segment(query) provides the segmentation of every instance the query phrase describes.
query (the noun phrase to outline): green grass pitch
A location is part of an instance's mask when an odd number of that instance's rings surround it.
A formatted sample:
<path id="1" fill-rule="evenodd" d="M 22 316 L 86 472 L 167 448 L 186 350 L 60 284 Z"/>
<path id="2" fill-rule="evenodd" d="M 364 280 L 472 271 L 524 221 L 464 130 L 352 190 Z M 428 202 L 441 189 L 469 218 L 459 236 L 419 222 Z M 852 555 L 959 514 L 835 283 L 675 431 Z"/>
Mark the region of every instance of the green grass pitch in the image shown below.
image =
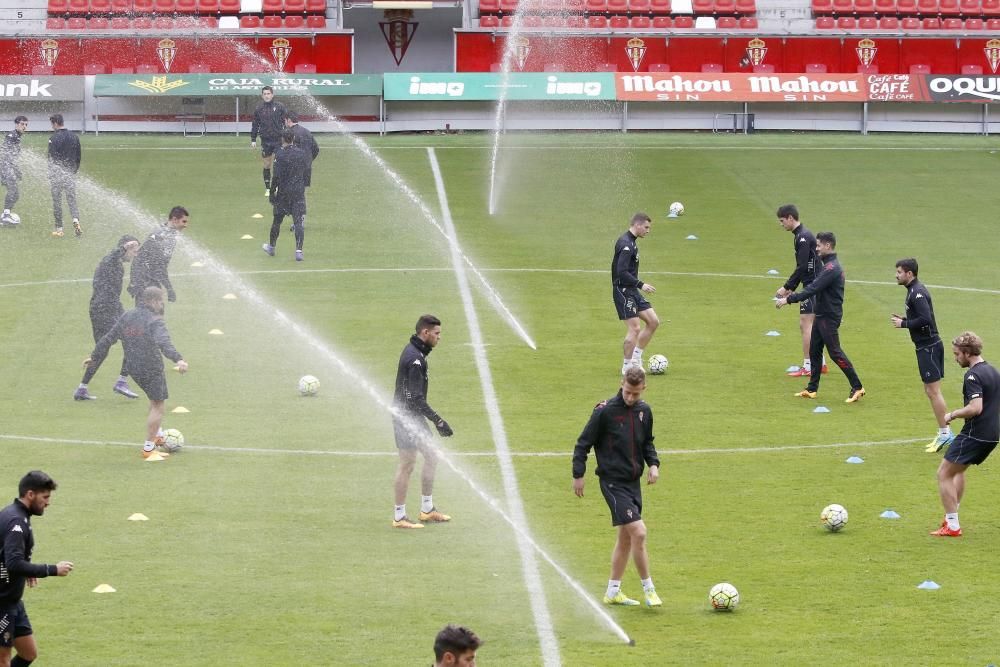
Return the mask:
<path id="1" fill-rule="evenodd" d="M 460 247 L 538 346 L 527 346 L 470 276 L 472 310 L 464 306 L 449 244 L 415 203 L 347 139 L 323 135 L 309 195 L 305 263 L 294 263 L 287 221 L 273 259 L 260 250 L 271 221 L 257 159 L 242 137 L 84 137 L 84 174 L 95 187 L 80 187 L 85 237 L 52 239 L 48 189 L 37 160 L 26 159 L 20 230 L 0 229 L 0 485 L 10 499 L 23 472 L 41 467 L 61 484 L 48 513 L 35 521 L 36 562 L 75 561 L 70 577 L 44 580 L 25 597 L 45 665 L 429 665 L 434 634 L 447 622 L 467 624 L 485 639 L 480 665 L 542 665 L 544 658 L 530 599 L 542 595 L 562 665 L 983 665 L 1000 660 L 997 553 L 1000 548 L 1000 460 L 972 470 L 962 512 L 964 538 L 944 541 L 927 536 L 942 516 L 934 476 L 939 457 L 922 451 L 935 427 L 907 334 L 888 324 L 906 295 L 894 281 L 894 261 L 914 255 L 931 290 L 944 339 L 970 328 L 985 338 L 985 358 L 999 362 L 996 189 L 1000 145 L 995 138 L 927 136 L 632 134 L 507 134 L 500 154 L 498 215 L 488 216 L 489 135 L 424 135 L 366 139 L 444 226 L 428 148 L 433 147 Z M 623 332 L 610 302 L 609 269 L 613 244 L 637 209 L 654 216 L 653 232 L 641 243 L 641 277 L 658 287 L 652 301 L 663 323 L 647 352 L 669 356 L 670 369 L 647 384 L 663 466 L 660 484 L 643 489 L 652 570 L 664 607 L 608 610 L 637 646 L 627 647 L 556 572 L 536 554 L 543 590 L 527 590 L 515 534 L 477 490 L 507 512 L 508 502 L 470 328 L 479 327 L 531 537 L 595 599 L 604 594 L 614 533 L 590 467 L 585 499 L 572 495 L 569 453 L 594 403 L 616 392 Z M 170 265 L 179 300 L 167 308 L 167 325 L 191 372 L 171 374 L 166 426 L 184 432 L 186 449 L 165 463 L 146 464 L 138 456 L 147 404 L 111 394 L 121 352 L 116 347 L 90 387 L 100 400 L 75 404 L 72 394 L 92 345 L 87 310 L 93 268 L 124 232 L 142 237 L 175 203 L 189 207 L 192 226 Z M 816 403 L 791 397 L 804 383 L 784 376 L 785 367 L 801 362 L 796 309 L 775 310 L 770 297 L 792 267 L 791 237 L 774 220 L 777 205 L 796 202 L 809 229 L 835 231 L 848 282 L 842 340 L 869 393 L 858 405 L 844 405 L 848 384 L 835 368 L 823 379 Z M 443 339 L 431 358 L 430 403 L 455 427 L 455 437 L 443 443 L 462 474 L 440 467 L 434 500 L 454 521 L 412 533 L 390 529 L 395 450 L 383 400 L 391 396 L 396 360 L 419 314 L 442 317 Z M 733 614 L 711 612 L 706 593 L 721 580 L 737 585 L 743 601 Z M 817 517 L 833 501 L 848 507 L 851 521 L 840 534 L 826 533 Z M 950 409 L 961 405 L 961 373 L 949 359 L 943 386 Z M 306 373 L 321 378 L 318 397 L 298 397 L 295 382 Z M 45 133 L 29 133 L 25 146 L 44 152 Z M 630 565 L 623 590 L 639 595 L 637 576 Z M 674 199 L 688 209 L 679 220 L 664 217 Z M 416 474 L 409 489 L 411 513 L 419 502 Z M 936 592 L 916 589 L 928 578 L 942 585 Z M 889 507 L 902 514 L 898 521 L 878 518 Z M 117 593 L 91 593 L 102 582 Z"/>

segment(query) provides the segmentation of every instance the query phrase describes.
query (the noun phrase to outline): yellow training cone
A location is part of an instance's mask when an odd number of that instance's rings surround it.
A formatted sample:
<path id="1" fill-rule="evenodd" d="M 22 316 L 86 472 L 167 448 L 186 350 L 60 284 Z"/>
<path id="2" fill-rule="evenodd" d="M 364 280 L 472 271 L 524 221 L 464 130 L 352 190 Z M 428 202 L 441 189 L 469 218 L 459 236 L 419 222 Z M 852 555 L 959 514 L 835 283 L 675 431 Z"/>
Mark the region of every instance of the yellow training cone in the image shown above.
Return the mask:
<path id="1" fill-rule="evenodd" d="M 141 513 L 134 513 L 128 517 L 128 521 L 147 521 L 148 517 Z"/>
<path id="2" fill-rule="evenodd" d="M 186 408 L 182 406 L 177 406 L 171 411 L 172 413 L 181 414 L 189 413 L 190 411 Z"/>
<path id="3" fill-rule="evenodd" d="M 252 240 L 254 237 L 248 234 L 246 234 L 241 237 L 242 240 Z"/>
<path id="4" fill-rule="evenodd" d="M 117 590 L 111 586 L 107 584 L 100 584 L 91 592 L 98 593 L 113 593 Z"/>
<path id="5" fill-rule="evenodd" d="M 255 213 L 252 217 L 254 219 L 261 219 L 264 217 L 263 215 L 259 213 Z"/>
<path id="6" fill-rule="evenodd" d="M 238 298 L 235 294 L 231 293 L 226 293 L 222 298 L 226 300 L 235 300 Z"/>
<path id="7" fill-rule="evenodd" d="M 211 335 L 223 335 L 222 331 L 218 329 L 213 329 L 208 332 Z"/>
<path id="8" fill-rule="evenodd" d="M 156 452 L 147 457 L 144 457 L 144 461 L 149 462 L 156 462 L 165 461 L 166 459 L 158 453 Z"/>

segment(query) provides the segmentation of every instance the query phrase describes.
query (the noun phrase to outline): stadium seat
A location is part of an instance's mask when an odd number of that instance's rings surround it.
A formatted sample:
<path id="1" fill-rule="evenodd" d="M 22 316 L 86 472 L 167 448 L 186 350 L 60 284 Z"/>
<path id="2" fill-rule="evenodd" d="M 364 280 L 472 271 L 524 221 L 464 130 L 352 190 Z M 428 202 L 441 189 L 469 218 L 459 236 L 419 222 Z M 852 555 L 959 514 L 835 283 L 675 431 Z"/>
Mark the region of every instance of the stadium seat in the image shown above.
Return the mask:
<path id="1" fill-rule="evenodd" d="M 209 65 L 204 63 L 193 63 L 189 65 L 188 70 L 189 73 L 211 73 L 211 69 Z"/>
<path id="2" fill-rule="evenodd" d="M 175 10 L 178 14 L 193 15 L 197 13 L 198 9 L 198 4 L 197 0 L 176 0 L 175 5 Z"/>
<path id="3" fill-rule="evenodd" d="M 958 17 L 961 13 L 959 4 L 959 0 L 939 0 L 938 5 L 938 12 L 942 19 L 953 17 Z"/>
<path id="4" fill-rule="evenodd" d="M 87 29 L 92 30 L 106 30 L 110 28 L 110 23 L 108 18 L 104 17 L 92 17 L 87 20 Z"/>
<path id="5" fill-rule="evenodd" d="M 586 24 L 587 28 L 594 29 L 606 29 L 608 26 L 608 22 L 607 17 L 599 15 L 595 16 L 591 16 L 587 17 Z"/>
<path id="6" fill-rule="evenodd" d="M 560 13 L 564 11 L 564 7 L 563 0 L 540 0 L 535 11 L 540 11 L 546 13 Z"/>
<path id="7" fill-rule="evenodd" d="M 517 10 L 518 4 L 518 0 L 500 0 L 500 11 L 506 14 L 514 14 Z"/>
<path id="8" fill-rule="evenodd" d="M 833 0 L 833 11 L 836 16 L 845 16 L 849 15 L 853 16 L 854 9 L 853 11 L 854 0 Z"/>
<path id="9" fill-rule="evenodd" d="M 960 0 L 959 7 L 960 15 L 968 17 L 979 17 L 981 14 L 981 9 L 980 0 Z"/>
<path id="10" fill-rule="evenodd" d="M 896 0 L 874 0 L 874 5 L 875 13 L 879 16 L 896 15 Z"/>
<path id="11" fill-rule="evenodd" d="M 501 18 L 500 26 L 503 28 L 509 28 L 513 26 L 514 17 L 510 15 L 506 15 Z"/>
<path id="12" fill-rule="evenodd" d="M 618 68 L 616 64 L 612 63 L 604 63 L 597 65 L 595 71 L 600 72 L 617 72 Z"/>
<path id="13" fill-rule="evenodd" d="M 648 14 L 650 13 L 650 0 L 628 0 L 628 7 L 629 13 L 633 16 Z"/>
<path id="14" fill-rule="evenodd" d="M 499 27 L 500 21 L 498 16 L 492 15 L 485 15 L 480 16 L 479 23 L 480 28 L 495 28 Z"/>
<path id="15" fill-rule="evenodd" d="M 910 16 L 912 17 L 904 17 L 900 22 L 901 29 L 906 30 L 917 30 L 921 28 L 921 22 L 919 18 Z"/>
<path id="16" fill-rule="evenodd" d="M 131 67 L 112 67 L 111 72 L 113 74 L 135 74 L 135 69 Z"/>
<path id="17" fill-rule="evenodd" d="M 979 18 L 969 18 L 965 20 L 964 25 L 965 30 L 970 31 L 978 31 L 984 29 L 984 23 L 983 19 Z"/>
<path id="18" fill-rule="evenodd" d="M 261 11 L 265 14 L 281 14 L 283 10 L 284 4 L 284 0 L 262 0 Z"/>
<path id="19" fill-rule="evenodd" d="M 655 16 L 652 21 L 652 29 L 670 29 L 673 25 L 673 19 L 669 16 Z"/>
<path id="20" fill-rule="evenodd" d="M 46 30 L 60 30 L 65 29 L 66 25 L 66 20 L 61 17 L 50 17 L 46 19 Z"/>
<path id="21" fill-rule="evenodd" d="M 981 0 L 981 5 L 980 10 L 983 17 L 989 19 L 989 18 L 1000 17 L 1000 0 Z"/>
<path id="22" fill-rule="evenodd" d="M 961 65 L 961 74 L 965 76 L 977 76 L 983 74 L 983 68 L 979 65 Z"/>
<path id="23" fill-rule="evenodd" d="M 942 29 L 949 30 L 963 30 L 963 21 L 961 18 L 953 17 L 944 19 L 941 24 Z"/>
<path id="24" fill-rule="evenodd" d="M 814 74 L 827 73 L 827 68 L 826 64 L 820 63 L 807 63 L 805 66 L 805 72 L 807 73 Z"/>
<path id="25" fill-rule="evenodd" d="M 255 29 L 261 27 L 261 21 L 260 17 L 253 15 L 240 16 L 239 23 L 240 29 Z"/>
<path id="26" fill-rule="evenodd" d="M 694 19 L 690 16 L 678 16 L 673 22 L 673 27 L 683 29 L 694 28 Z"/>
<path id="27" fill-rule="evenodd" d="M 750 16 L 741 16 L 738 22 L 738 27 L 741 29 L 758 29 L 758 21 L 756 17 Z"/>
<path id="28" fill-rule="evenodd" d="M 86 30 L 86 19 L 82 17 L 70 17 L 66 23 L 66 28 L 69 30 Z"/>
<path id="29" fill-rule="evenodd" d="M 543 27 L 561 29 L 566 27 L 566 18 L 559 15 L 544 16 L 542 22 Z"/>
<path id="30" fill-rule="evenodd" d="M 862 65 L 857 66 L 857 73 L 863 75 L 875 75 L 879 73 L 878 67 L 875 65 Z"/>
<path id="31" fill-rule="evenodd" d="M 111 0 L 110 5 L 110 12 L 115 15 L 131 15 L 134 10 L 132 0 Z"/>
<path id="32" fill-rule="evenodd" d="M 863 16 L 870 16 L 875 14 L 875 0 L 854 0 L 854 12 L 859 18 Z"/>
<path id="33" fill-rule="evenodd" d="M 219 13 L 223 15 L 236 15 L 240 13 L 241 5 L 240 0 L 218 0 Z"/>
<path id="34" fill-rule="evenodd" d="M 858 19 L 858 28 L 862 30 L 871 30 L 878 29 L 878 19 L 873 16 L 865 16 Z"/>
<path id="35" fill-rule="evenodd" d="M 927 74 L 931 74 L 931 69 L 929 65 L 923 64 L 912 64 L 909 69 L 909 74 L 914 75 Z"/>
<path id="36" fill-rule="evenodd" d="M 884 16 L 879 19 L 879 29 L 886 30 L 897 30 L 899 27 L 899 21 L 898 17 L 894 16 Z"/>
<path id="37" fill-rule="evenodd" d="M 672 12 L 671 4 L 671 0 L 650 0 L 650 13 L 654 15 L 668 15 Z"/>
<path id="38" fill-rule="evenodd" d="M 34 76 L 48 76 L 53 75 L 54 71 L 54 67 L 47 65 L 34 65 L 31 69 L 31 74 Z"/>
<path id="39" fill-rule="evenodd" d="M 499 0 L 480 0 L 479 5 L 479 9 L 480 15 L 498 13 L 499 11 Z"/>
<path id="40" fill-rule="evenodd" d="M 66 14 L 68 7 L 68 0 L 48 0 L 47 10 L 49 15 L 57 15 Z"/>
<path id="41" fill-rule="evenodd" d="M 630 27 L 633 29 L 641 29 L 639 30 L 649 29 L 651 26 L 651 20 L 649 16 L 633 16 L 630 21 Z"/>
<path id="42" fill-rule="evenodd" d="M 990 18 L 985 21 L 985 30 L 992 31 L 1000 31 L 1000 18 Z"/>
<path id="43" fill-rule="evenodd" d="M 153 26 L 151 17 L 145 16 L 138 16 L 133 19 L 132 24 L 132 28 L 139 30 L 147 30 L 152 29 Z"/>
<path id="44" fill-rule="evenodd" d="M 313 30 L 318 30 L 325 29 L 327 25 L 326 17 L 322 15 L 311 15 L 306 18 L 306 27 Z"/>
<path id="45" fill-rule="evenodd" d="M 857 28 L 857 23 L 856 19 L 852 16 L 842 16 L 837 18 L 836 23 L 838 29 L 847 30 L 853 30 Z"/>
<path id="46" fill-rule="evenodd" d="M 66 12 L 71 16 L 85 16 L 89 11 L 89 0 L 68 0 Z"/>
<path id="47" fill-rule="evenodd" d="M 736 4 L 735 0 L 715 0 L 713 12 L 718 17 L 722 15 L 727 16 L 733 16 L 736 12 Z"/>
<path id="48" fill-rule="evenodd" d="M 219 10 L 219 0 L 198 0 L 198 13 L 202 16 L 218 14 Z"/>
<path id="49" fill-rule="evenodd" d="M 607 0 L 607 10 L 609 14 L 618 14 L 623 15 L 627 13 L 628 9 L 628 0 Z"/>
<path id="50" fill-rule="evenodd" d="M 917 0 L 917 11 L 920 16 L 928 17 L 929 16 L 936 16 L 938 13 L 938 0 Z"/>
<path id="51" fill-rule="evenodd" d="M 158 16 L 153 19 L 153 29 L 158 30 L 173 30 L 175 27 L 175 22 L 172 16 Z"/>
<path id="52" fill-rule="evenodd" d="M 154 74 L 159 72 L 159 67 L 155 65 L 149 64 L 140 64 L 135 67 L 136 74 Z"/>
<path id="53" fill-rule="evenodd" d="M 733 29 L 737 28 L 738 24 L 736 17 L 719 17 L 716 21 L 716 27 L 720 29 Z"/>
<path id="54" fill-rule="evenodd" d="M 896 0 L 896 12 L 899 16 L 916 15 L 917 13 L 917 0 Z"/>
<path id="55" fill-rule="evenodd" d="M 310 63 L 301 63 L 294 66 L 294 73 L 315 74 L 317 71 L 317 65 Z"/>
<path id="56" fill-rule="evenodd" d="M 110 14 L 112 10 L 110 0 L 90 0 L 90 12 L 91 16 L 98 15 Z"/>
<path id="57" fill-rule="evenodd" d="M 151 14 L 154 10 L 154 0 L 133 0 L 133 12 L 136 14 Z"/>
<path id="58" fill-rule="evenodd" d="M 772 64 L 760 64 L 758 65 L 754 65 L 752 69 L 753 73 L 775 73 L 775 66 Z"/>
<path id="59" fill-rule="evenodd" d="M 814 16 L 824 16 L 833 13 L 833 0 L 812 0 L 811 5 Z"/>
<path id="60" fill-rule="evenodd" d="M 669 64 L 663 63 L 653 63 L 649 65 L 649 72 L 671 72 Z"/>
<path id="61" fill-rule="evenodd" d="M 280 29 L 282 26 L 282 18 L 279 16 L 271 15 L 267 15 L 263 17 L 261 22 L 261 26 L 266 29 Z"/>
<path id="62" fill-rule="evenodd" d="M 540 28 L 542 25 L 542 17 L 536 14 L 522 14 L 521 26 L 524 28 Z"/>
<path id="63" fill-rule="evenodd" d="M 695 15 L 711 15 L 714 10 L 714 0 L 692 0 L 692 8 Z"/>
<path id="64" fill-rule="evenodd" d="M 756 0 L 736 0 L 735 5 L 736 13 L 740 15 L 749 15 L 756 14 Z"/>
<path id="65" fill-rule="evenodd" d="M 584 0 L 564 0 L 564 11 L 568 14 L 582 14 L 585 8 L 585 4 Z"/>
<path id="66" fill-rule="evenodd" d="M 327 4 L 326 0 L 306 0 L 305 5 L 305 10 L 307 14 L 316 14 L 325 16 Z"/>
<path id="67" fill-rule="evenodd" d="M 285 0 L 284 7 L 284 12 L 286 16 L 293 14 L 304 14 L 306 11 L 305 0 Z"/>
<path id="68" fill-rule="evenodd" d="M 156 14 L 163 15 L 173 14 L 175 7 L 175 0 L 154 0 L 154 11 Z"/>
<path id="69" fill-rule="evenodd" d="M 615 29 L 620 30 L 629 28 L 629 20 L 627 16 L 621 15 L 616 15 L 610 17 L 608 24 L 611 29 Z"/>
<path id="70" fill-rule="evenodd" d="M 821 16 L 816 18 L 816 29 L 821 30 L 832 29 L 836 27 L 836 22 L 834 18 L 829 16 Z"/>
<path id="71" fill-rule="evenodd" d="M 219 19 L 214 16 L 198 16 L 197 19 L 197 26 L 200 28 L 216 29 L 219 28 Z"/>
<path id="72" fill-rule="evenodd" d="M 303 29 L 305 25 L 305 17 L 299 14 L 295 15 L 286 16 L 284 20 L 284 27 L 287 29 Z"/>
<path id="73" fill-rule="evenodd" d="M 921 24 L 923 29 L 928 30 L 936 30 L 941 29 L 942 25 L 940 19 L 935 17 L 923 18 Z"/>
<path id="74" fill-rule="evenodd" d="M 607 12 L 607 0 L 585 0 L 585 11 L 591 14 L 599 14 Z"/>
<path id="75" fill-rule="evenodd" d="M 585 27 L 586 23 L 585 18 L 580 14 L 568 16 L 566 22 L 566 27 L 572 29 L 580 29 Z"/>
<path id="76" fill-rule="evenodd" d="M 722 73 L 724 69 L 723 65 L 719 63 L 702 63 L 700 70 L 703 73 Z"/>

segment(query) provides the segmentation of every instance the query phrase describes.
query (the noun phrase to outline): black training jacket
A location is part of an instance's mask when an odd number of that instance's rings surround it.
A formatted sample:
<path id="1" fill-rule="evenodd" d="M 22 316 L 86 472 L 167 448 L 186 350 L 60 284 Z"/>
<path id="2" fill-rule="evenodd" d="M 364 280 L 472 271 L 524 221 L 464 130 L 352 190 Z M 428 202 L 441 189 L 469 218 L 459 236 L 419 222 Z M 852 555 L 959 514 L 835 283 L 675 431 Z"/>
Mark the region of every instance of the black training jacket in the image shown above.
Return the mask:
<path id="1" fill-rule="evenodd" d="M 30 562 L 34 543 L 30 520 L 30 514 L 26 506 L 16 498 L 13 503 L 0 511 L 0 531 L 2 531 L 2 543 L 0 543 L 0 608 L 9 608 L 21 600 L 27 578 L 40 578 L 57 575 L 56 565 L 34 564 Z"/>
<path id="2" fill-rule="evenodd" d="M 78 137 L 67 129 L 62 128 L 52 133 L 48 143 L 48 159 L 50 172 L 74 173 L 78 172 L 81 162 L 81 145 Z"/>
<path id="3" fill-rule="evenodd" d="M 128 311 L 118 319 L 113 328 L 98 341 L 91 355 L 92 366 L 99 367 L 113 344 L 121 339 L 123 346 L 126 366 L 132 375 L 149 376 L 163 371 L 163 364 L 161 354 L 176 363 L 183 358 L 172 344 L 163 318 L 149 309 L 144 303 L 132 310 Z"/>
<path id="4" fill-rule="evenodd" d="M 812 296 L 816 297 L 814 312 L 816 317 L 827 317 L 841 322 L 843 315 L 843 306 L 845 286 L 845 275 L 835 253 L 820 258 L 820 267 L 816 277 L 813 282 L 802 290 L 788 297 L 788 303 L 794 303 L 807 300 Z"/>
<path id="5" fill-rule="evenodd" d="M 285 105 L 273 99 L 269 102 L 260 101 L 254 111 L 251 130 L 251 142 L 255 142 L 258 136 L 270 142 L 280 141 L 281 135 L 285 127 L 284 122 L 287 112 Z"/>
<path id="6" fill-rule="evenodd" d="M 649 405 L 641 400 L 632 406 L 626 405 L 620 391 L 616 396 L 597 404 L 574 449 L 572 466 L 574 479 L 584 477 L 589 450 L 593 447 L 597 461 L 596 475 L 605 480 L 624 482 L 636 481 L 641 477 L 645 465 L 656 466 L 660 464 L 654 444 L 652 411 Z"/>
<path id="7" fill-rule="evenodd" d="M 440 418 L 434 410 L 427 403 L 428 379 L 428 370 L 427 357 L 433 348 L 415 335 L 412 335 L 409 342 L 400 355 L 397 372 L 394 396 L 394 405 L 408 412 L 421 415 L 434 422 L 438 422 Z"/>

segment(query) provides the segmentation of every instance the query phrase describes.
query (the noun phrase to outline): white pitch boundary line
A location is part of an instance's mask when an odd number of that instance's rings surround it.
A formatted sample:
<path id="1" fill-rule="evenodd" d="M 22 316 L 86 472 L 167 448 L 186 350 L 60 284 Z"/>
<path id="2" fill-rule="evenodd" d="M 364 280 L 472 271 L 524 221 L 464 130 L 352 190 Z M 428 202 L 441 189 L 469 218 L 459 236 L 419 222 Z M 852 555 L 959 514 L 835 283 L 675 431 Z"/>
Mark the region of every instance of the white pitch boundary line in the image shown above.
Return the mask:
<path id="1" fill-rule="evenodd" d="M 429 148 L 427 152 L 437 191 L 444 228 L 452 241 L 449 245 L 453 269 L 459 290 L 472 344 L 472 350 L 479 375 L 487 414 L 497 455 L 508 507 L 515 525 L 528 526 L 527 514 L 519 493 L 517 478 L 508 443 L 477 314 L 463 264 L 457 250 L 457 234 L 452 218 L 442 175 L 433 148 Z M 560 653 L 535 552 L 520 531 L 515 531 L 529 601 L 533 613 L 544 665 L 548 667 L 558 667 L 561 663 Z"/>
<path id="2" fill-rule="evenodd" d="M 759 454 L 861 447 L 868 448 L 926 442 L 927 438 L 908 438 L 876 441 L 863 441 L 806 445 L 765 445 L 753 447 L 682 450 L 657 450 L 660 456 L 701 456 L 717 454 Z M 397 453 L 388 451 L 381 452 L 365 451 L 282 449 L 251 447 L 230 447 L 215 445 L 190 445 L 185 445 L 184 450 L 225 453 L 237 452 L 250 454 L 370 458 L 375 457 L 397 458 Z M 0 434 L 0 440 L 83 446 L 107 446 L 136 448 L 142 446 L 137 442 L 75 439 L 13 434 Z M 520 458 L 569 458 L 573 452 L 569 450 L 562 452 L 508 452 L 508 456 Z M 449 452 L 449 456 L 464 458 L 493 458 L 498 456 L 498 452 Z"/>
<path id="3" fill-rule="evenodd" d="M 991 146 L 975 147 L 916 147 L 864 146 L 852 147 L 762 146 L 730 145 L 722 146 L 667 145 L 633 146 L 611 145 L 562 145 L 508 146 L 505 150 L 539 151 L 559 150 L 578 151 L 620 151 L 624 149 L 637 151 L 656 150 L 726 151 L 827 151 L 831 152 L 878 151 L 907 152 L 980 152 L 997 150 Z M 88 151 L 224 151 L 245 152 L 246 148 L 227 146 L 205 147 L 148 147 L 119 145 L 119 146 L 88 147 Z M 400 151 L 419 150 L 465 150 L 488 151 L 490 146 L 465 145 L 453 146 L 417 146 L 378 146 L 379 151 L 396 150 Z M 320 141 L 320 146 L 339 147 L 340 143 Z"/>
<path id="4" fill-rule="evenodd" d="M 237 271 L 232 272 L 237 275 L 297 274 L 312 273 L 355 273 L 426 272 L 453 272 L 453 268 L 442 268 L 427 267 L 415 268 L 395 267 L 359 268 L 300 269 L 276 269 Z M 781 280 L 781 276 L 714 272 L 687 272 L 644 270 L 644 274 L 680 277 L 701 277 L 735 279 Z M 607 274 L 607 269 L 565 269 L 526 267 L 524 268 L 503 268 L 481 269 L 483 273 L 495 272 L 578 274 Z M 92 278 L 42 280 L 0 284 L 0 289 L 83 283 L 90 283 Z M 980 288 L 934 284 L 926 284 L 928 288 L 953 291 L 994 295 L 1000 295 L 1000 289 Z M 847 284 L 899 287 L 896 282 L 864 280 L 847 280 Z M 198 277 L 215 274 L 208 272 L 181 272 L 173 274 L 173 277 Z"/>

